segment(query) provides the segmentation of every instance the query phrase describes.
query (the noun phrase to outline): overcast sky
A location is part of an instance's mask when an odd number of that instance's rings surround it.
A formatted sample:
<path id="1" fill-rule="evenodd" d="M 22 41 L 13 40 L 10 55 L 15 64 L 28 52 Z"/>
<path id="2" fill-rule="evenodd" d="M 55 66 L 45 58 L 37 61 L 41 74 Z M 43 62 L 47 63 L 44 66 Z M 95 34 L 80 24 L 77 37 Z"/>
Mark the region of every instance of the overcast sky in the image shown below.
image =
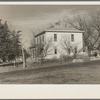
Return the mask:
<path id="1" fill-rule="evenodd" d="M 31 5 L 27 6 L 29 5 L 24 5 L 20 6 L 16 5 L 17 6 L 13 5 L 9 6 L 5 5 L 4 7 L 4 5 L 0 5 L 0 20 L 1 18 L 4 22 L 6 19 L 11 26 L 13 28 L 17 31 L 18 30 L 22 30 L 23 36 L 23 40 L 27 42 L 25 43 L 26 47 L 29 46 L 30 40 L 32 37 L 32 29 L 33 31 L 35 30 L 40 28 L 40 29 L 45 26 L 49 24 L 50 23 L 51 23 L 60 19 L 64 16 L 68 16 L 70 17 L 75 14 L 80 13 L 94 12 L 95 10 L 99 10 L 100 8 L 100 6 L 53 6 L 49 5 L 51 6 L 48 6 L 44 5 L 46 6 L 40 5 L 42 6 L 33 5 L 33 6 Z"/>

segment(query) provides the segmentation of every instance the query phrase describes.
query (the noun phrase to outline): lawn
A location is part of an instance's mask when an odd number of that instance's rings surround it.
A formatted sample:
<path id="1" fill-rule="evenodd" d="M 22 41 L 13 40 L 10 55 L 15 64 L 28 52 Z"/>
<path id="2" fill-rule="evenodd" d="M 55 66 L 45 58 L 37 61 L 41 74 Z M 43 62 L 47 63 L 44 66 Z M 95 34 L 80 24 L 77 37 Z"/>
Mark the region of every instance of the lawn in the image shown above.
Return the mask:
<path id="1" fill-rule="evenodd" d="M 35 68 L 24 69 L 8 72 L 6 72 L 0 73 L 0 83 L 3 84 L 100 84 L 100 61 L 90 61 L 92 62 L 80 63 L 67 64 L 61 65 L 57 65 L 45 67 Z"/>

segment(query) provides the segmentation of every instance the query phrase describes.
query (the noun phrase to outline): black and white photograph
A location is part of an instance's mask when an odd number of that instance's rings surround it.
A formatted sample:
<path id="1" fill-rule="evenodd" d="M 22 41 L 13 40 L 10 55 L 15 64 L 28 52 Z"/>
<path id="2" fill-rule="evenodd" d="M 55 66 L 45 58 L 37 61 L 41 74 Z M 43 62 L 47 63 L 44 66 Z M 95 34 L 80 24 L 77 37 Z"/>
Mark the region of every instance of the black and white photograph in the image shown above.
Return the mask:
<path id="1" fill-rule="evenodd" d="M 0 5 L 0 84 L 100 84 L 100 5 Z"/>

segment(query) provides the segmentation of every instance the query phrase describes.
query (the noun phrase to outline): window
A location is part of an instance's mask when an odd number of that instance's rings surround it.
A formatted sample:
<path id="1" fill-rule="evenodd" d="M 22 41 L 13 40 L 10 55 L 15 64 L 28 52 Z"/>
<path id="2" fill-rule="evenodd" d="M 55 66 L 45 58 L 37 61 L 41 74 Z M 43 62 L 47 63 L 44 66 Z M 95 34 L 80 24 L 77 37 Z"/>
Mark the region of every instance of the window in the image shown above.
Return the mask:
<path id="1" fill-rule="evenodd" d="M 71 52 L 70 48 L 68 48 L 68 54 L 72 53 Z"/>
<path id="2" fill-rule="evenodd" d="M 41 42 L 41 35 L 40 37 L 40 44 Z"/>
<path id="3" fill-rule="evenodd" d="M 71 42 L 74 42 L 74 34 L 71 34 Z"/>
<path id="4" fill-rule="evenodd" d="M 37 38 L 37 45 L 38 43 L 38 36 Z"/>
<path id="5" fill-rule="evenodd" d="M 85 49 L 83 49 L 83 52 L 85 52 Z"/>
<path id="6" fill-rule="evenodd" d="M 54 53 L 55 54 L 57 54 L 57 48 L 55 48 Z"/>
<path id="7" fill-rule="evenodd" d="M 38 43 L 36 42 L 36 38 L 34 38 L 34 44 Z"/>
<path id="8" fill-rule="evenodd" d="M 42 41 L 44 42 L 44 34 L 42 37 Z"/>
<path id="9" fill-rule="evenodd" d="M 54 34 L 54 41 L 57 41 L 57 34 Z"/>
<path id="10" fill-rule="evenodd" d="M 33 58 L 35 58 L 35 47 L 33 50 Z"/>

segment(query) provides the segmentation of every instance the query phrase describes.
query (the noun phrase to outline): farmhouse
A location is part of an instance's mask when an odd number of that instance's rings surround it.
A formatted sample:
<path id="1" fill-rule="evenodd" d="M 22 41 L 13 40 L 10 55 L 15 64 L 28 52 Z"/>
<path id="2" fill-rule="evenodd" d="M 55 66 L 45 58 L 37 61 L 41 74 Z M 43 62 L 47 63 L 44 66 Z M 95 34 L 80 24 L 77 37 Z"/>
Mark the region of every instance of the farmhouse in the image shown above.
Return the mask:
<path id="1" fill-rule="evenodd" d="M 44 54 L 46 59 L 59 58 L 62 56 L 60 55 L 68 55 L 70 56 L 74 54 L 74 53 L 83 52 L 83 35 L 84 31 L 76 30 L 66 30 L 66 28 L 57 26 L 58 27 L 55 27 L 49 30 L 46 30 L 36 35 L 35 36 L 35 45 L 36 45 L 40 46 L 43 45 L 44 53 L 47 53 L 45 54 Z M 33 47 L 32 52 L 33 50 L 33 57 L 36 57 L 37 49 L 37 47 L 35 47 L 37 46 Z M 39 55 L 39 52 L 38 53 Z"/>

